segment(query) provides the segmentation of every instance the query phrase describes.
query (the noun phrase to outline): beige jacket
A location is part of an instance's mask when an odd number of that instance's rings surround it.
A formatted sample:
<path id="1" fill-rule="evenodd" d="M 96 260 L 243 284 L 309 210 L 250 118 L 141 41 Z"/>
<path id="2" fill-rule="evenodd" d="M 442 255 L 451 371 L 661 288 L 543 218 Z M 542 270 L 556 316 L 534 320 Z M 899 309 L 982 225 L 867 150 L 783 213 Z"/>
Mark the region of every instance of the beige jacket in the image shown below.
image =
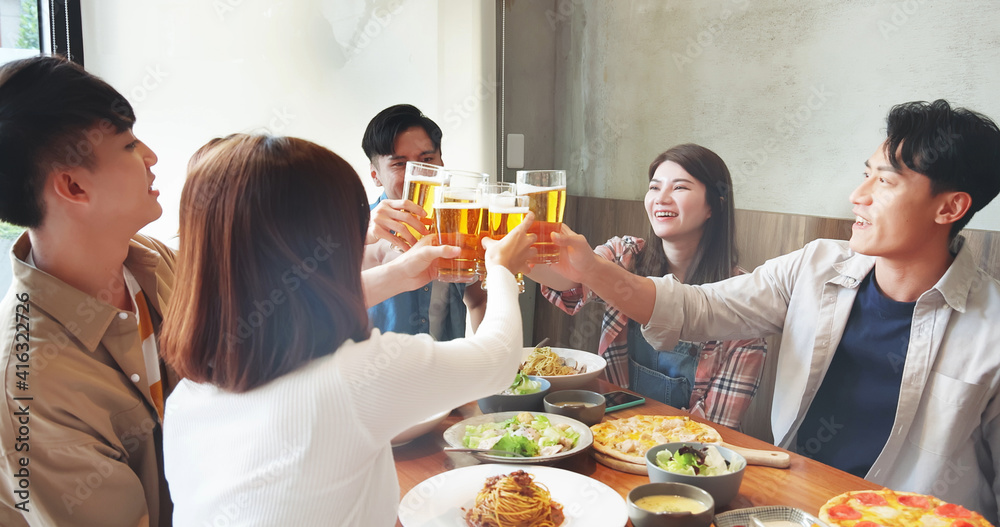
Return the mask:
<path id="1" fill-rule="evenodd" d="M 0 304 L 0 362 L 4 398 L 0 416 L 0 526 L 170 526 L 172 509 L 163 469 L 161 422 L 150 396 L 135 316 L 90 296 L 25 263 L 31 242 L 25 233 L 12 248 L 13 283 Z M 159 331 L 163 313 L 174 283 L 174 252 L 161 243 L 137 234 L 131 242 L 125 265 L 130 269 L 147 297 L 155 331 Z M 164 398 L 177 382 L 176 374 L 161 364 Z M 18 356 L 23 350 L 24 317 L 28 315 L 28 357 Z M 27 293 L 27 313 L 21 301 Z"/>

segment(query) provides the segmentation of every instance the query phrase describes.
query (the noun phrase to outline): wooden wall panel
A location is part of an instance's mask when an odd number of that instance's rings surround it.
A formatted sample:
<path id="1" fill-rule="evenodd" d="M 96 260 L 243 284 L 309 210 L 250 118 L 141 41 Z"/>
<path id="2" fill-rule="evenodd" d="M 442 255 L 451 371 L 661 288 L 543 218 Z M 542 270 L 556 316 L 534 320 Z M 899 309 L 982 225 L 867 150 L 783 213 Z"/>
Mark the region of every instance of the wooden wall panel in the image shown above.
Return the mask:
<path id="1" fill-rule="evenodd" d="M 750 271 L 768 259 L 799 249 L 808 242 L 818 238 L 850 239 L 852 220 L 744 210 L 736 210 L 737 239 L 741 266 Z M 579 197 L 569 196 L 564 220 L 573 230 L 584 235 L 595 246 L 612 237 L 625 234 L 647 237 L 649 229 L 642 201 Z M 587 305 L 576 316 L 570 317 L 538 295 L 535 302 L 533 343 L 549 336 L 551 345 L 596 351 L 599 339 L 603 305 L 597 302 Z M 744 421 L 744 432 L 769 441 L 769 409 L 773 391 L 775 362 L 771 359 L 777 355 L 777 337 L 768 338 L 769 356 L 759 392 Z M 978 264 L 994 277 L 1000 277 L 1000 231 L 982 231 L 968 230 L 963 233 L 977 258 Z"/>

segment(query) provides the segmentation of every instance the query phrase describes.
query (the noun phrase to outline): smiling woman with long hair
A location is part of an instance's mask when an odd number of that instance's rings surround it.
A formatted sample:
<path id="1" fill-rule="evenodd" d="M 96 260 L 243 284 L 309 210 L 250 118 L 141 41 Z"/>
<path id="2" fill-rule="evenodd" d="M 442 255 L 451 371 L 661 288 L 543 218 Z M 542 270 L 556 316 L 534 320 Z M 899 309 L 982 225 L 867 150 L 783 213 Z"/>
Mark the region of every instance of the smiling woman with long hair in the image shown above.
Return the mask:
<path id="1" fill-rule="evenodd" d="M 651 230 L 647 239 L 630 236 L 615 237 L 595 249 L 597 254 L 640 276 L 672 276 L 677 280 L 691 285 L 718 281 L 743 272 L 738 268 L 734 228 L 734 204 L 730 172 L 722 159 L 708 148 L 694 144 L 681 144 L 673 147 L 655 157 L 648 170 L 649 184 L 644 203 Z M 610 381 L 652 398 L 724 425 L 737 428 L 756 391 L 763 365 L 766 345 L 763 339 L 733 341 L 681 342 L 672 350 L 657 350 L 650 346 L 641 334 L 640 325 L 609 304 L 603 317 L 599 353 L 608 360 L 607 375 Z M 585 303 L 597 298 L 589 289 L 544 268 L 536 268 L 529 276 L 543 284 L 542 293 L 552 303 L 569 314 L 576 314 Z"/>
<path id="2" fill-rule="evenodd" d="M 520 228 L 487 250 L 490 296 L 488 316 L 474 337 L 439 344 L 426 335 L 410 336 L 369 330 L 365 306 L 370 280 L 363 281 L 361 265 L 369 211 L 363 185 L 354 170 L 336 154 L 302 139 L 239 134 L 210 142 L 193 157 L 181 201 L 178 279 L 160 342 L 165 360 L 185 377 L 168 399 L 164 429 L 164 454 L 177 525 L 226 524 L 253 525 L 392 525 L 399 494 L 390 445 L 391 438 L 427 417 L 504 389 L 516 373 L 522 342 L 516 283 L 508 268 L 523 266 L 533 237 Z M 401 271 L 389 284 L 397 290 L 425 285 L 432 273 L 424 272 L 432 259 L 420 259 L 421 249 L 441 254 L 442 247 L 416 247 L 399 258 Z"/>

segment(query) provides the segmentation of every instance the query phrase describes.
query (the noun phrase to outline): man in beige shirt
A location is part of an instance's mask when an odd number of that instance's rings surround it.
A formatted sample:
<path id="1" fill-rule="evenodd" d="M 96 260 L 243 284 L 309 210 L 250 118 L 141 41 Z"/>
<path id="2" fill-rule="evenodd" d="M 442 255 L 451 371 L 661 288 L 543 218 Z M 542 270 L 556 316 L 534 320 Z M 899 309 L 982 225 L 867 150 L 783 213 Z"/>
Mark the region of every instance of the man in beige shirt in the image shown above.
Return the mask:
<path id="1" fill-rule="evenodd" d="M 110 86 L 71 63 L 58 58 L 40 57 L 5 64 L 0 70 L 0 219 L 28 228 L 12 249 L 13 284 L 0 303 L 0 360 L 3 406 L 0 410 L 0 525 L 115 526 L 169 526 L 172 508 L 162 468 L 161 430 L 163 401 L 176 379 L 158 358 L 156 336 L 173 284 L 174 254 L 169 248 L 136 232 L 162 214 L 150 169 L 157 156 L 131 133 L 136 115 L 124 97 Z"/>

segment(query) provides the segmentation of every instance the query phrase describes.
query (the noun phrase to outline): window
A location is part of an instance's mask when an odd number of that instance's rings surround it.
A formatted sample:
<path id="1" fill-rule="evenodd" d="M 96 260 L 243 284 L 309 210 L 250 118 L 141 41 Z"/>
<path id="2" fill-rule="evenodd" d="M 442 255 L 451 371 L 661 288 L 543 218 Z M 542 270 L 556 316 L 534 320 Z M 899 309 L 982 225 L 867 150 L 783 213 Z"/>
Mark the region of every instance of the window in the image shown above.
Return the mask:
<path id="1" fill-rule="evenodd" d="M 40 27 L 39 6 L 40 2 L 36 0 L 0 0 L 0 63 L 4 63 L 21 58 L 37 55 L 41 49 L 40 43 L 41 37 Z"/>
<path id="2" fill-rule="evenodd" d="M 47 10 L 49 0 L 0 0 L 0 64 L 37 55 L 42 49 L 43 37 L 42 28 L 48 26 L 40 16 L 40 8 Z M 8 289 L 12 277 L 8 254 L 11 246 L 23 229 L 0 221 L 0 282 L 0 294 Z"/>

